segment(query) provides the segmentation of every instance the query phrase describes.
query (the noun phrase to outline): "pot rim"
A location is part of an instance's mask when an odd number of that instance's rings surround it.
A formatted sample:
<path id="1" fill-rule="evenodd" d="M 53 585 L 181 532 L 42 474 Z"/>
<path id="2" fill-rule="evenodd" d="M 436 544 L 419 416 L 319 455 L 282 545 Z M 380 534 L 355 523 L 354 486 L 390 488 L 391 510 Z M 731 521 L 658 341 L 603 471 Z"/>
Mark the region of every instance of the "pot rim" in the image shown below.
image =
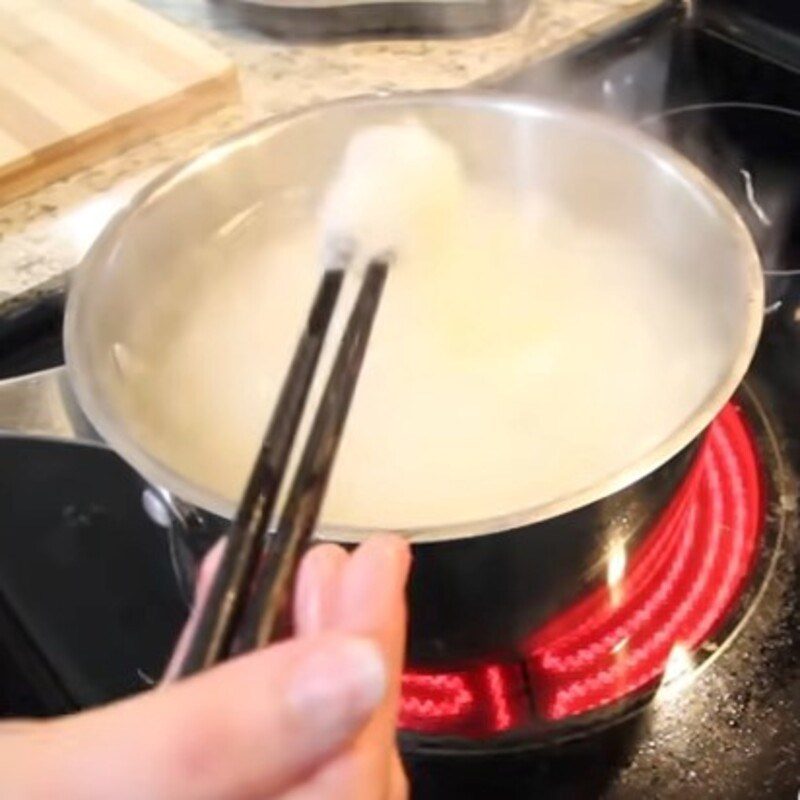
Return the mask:
<path id="1" fill-rule="evenodd" d="M 188 173 L 225 157 L 227 151 L 247 146 L 248 141 L 267 136 L 299 118 L 342 106 L 423 104 L 480 105 L 489 102 L 497 108 L 512 107 L 518 113 L 535 116 L 565 116 L 600 126 L 607 132 L 642 149 L 663 168 L 701 192 L 727 222 L 740 247 L 747 288 L 747 319 L 743 325 L 742 340 L 736 358 L 698 409 L 654 447 L 625 466 L 589 484 L 544 503 L 491 517 L 433 526 L 392 529 L 414 543 L 433 542 L 472 537 L 524 527 L 589 505 L 627 488 L 671 459 L 703 432 L 734 393 L 744 377 L 755 352 L 763 321 L 764 283 L 759 254 L 744 221 L 720 188 L 689 160 L 671 148 L 634 127 L 596 113 L 536 99 L 484 91 L 433 91 L 367 94 L 340 99 L 288 112 L 253 124 L 173 166 L 138 191 L 124 208 L 118 211 L 89 250 L 75 274 L 67 299 L 64 324 L 65 357 L 70 380 L 82 409 L 104 440 L 147 479 L 192 504 L 227 518 L 233 517 L 237 503 L 188 481 L 175 470 L 146 451 L 120 421 L 120 417 L 95 384 L 77 334 L 78 321 L 95 276 L 114 248 L 128 218 Z M 387 529 L 327 524 L 318 528 L 317 539 L 355 544 L 367 535 Z"/>

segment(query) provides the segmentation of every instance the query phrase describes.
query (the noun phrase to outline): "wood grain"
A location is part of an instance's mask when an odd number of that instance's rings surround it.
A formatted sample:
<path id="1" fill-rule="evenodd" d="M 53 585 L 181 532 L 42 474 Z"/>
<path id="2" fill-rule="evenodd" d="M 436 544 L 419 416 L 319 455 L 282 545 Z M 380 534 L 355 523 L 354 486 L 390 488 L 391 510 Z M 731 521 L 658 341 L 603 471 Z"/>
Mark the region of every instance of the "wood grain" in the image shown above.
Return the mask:
<path id="1" fill-rule="evenodd" d="M 205 112 L 236 99 L 238 92 L 235 68 L 229 59 L 181 28 L 129 0 L 0 0 L 0 202 L 4 202 L 140 141 L 176 127 Z"/>

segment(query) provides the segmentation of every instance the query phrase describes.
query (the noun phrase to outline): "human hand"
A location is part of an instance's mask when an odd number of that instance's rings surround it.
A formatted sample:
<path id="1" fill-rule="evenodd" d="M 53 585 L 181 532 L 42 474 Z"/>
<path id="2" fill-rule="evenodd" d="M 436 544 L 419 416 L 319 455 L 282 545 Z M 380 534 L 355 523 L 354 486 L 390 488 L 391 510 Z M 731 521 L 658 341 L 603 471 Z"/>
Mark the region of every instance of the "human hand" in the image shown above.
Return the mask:
<path id="1" fill-rule="evenodd" d="M 10 800 L 96 800 L 332 800 L 402 800 L 408 793 L 394 737 L 405 630 L 404 587 L 410 559 L 408 545 L 395 536 L 377 536 L 364 543 L 351 556 L 335 545 L 319 545 L 306 556 L 300 570 L 295 601 L 295 638 L 232 660 L 199 675 L 99 709 L 49 721 L 19 721 L 0 724 L 0 797 Z M 197 593 L 200 598 L 207 588 L 220 552 L 218 548 L 205 560 Z M 192 615 L 178 646 L 168 678 L 180 658 L 196 614 Z"/>

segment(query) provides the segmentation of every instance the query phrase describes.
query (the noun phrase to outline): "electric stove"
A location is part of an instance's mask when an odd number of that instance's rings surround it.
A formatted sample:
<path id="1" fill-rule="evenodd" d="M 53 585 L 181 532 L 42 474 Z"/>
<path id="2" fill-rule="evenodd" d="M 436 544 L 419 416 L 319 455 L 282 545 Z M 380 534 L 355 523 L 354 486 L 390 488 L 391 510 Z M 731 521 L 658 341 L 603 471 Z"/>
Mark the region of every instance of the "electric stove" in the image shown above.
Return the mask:
<path id="1" fill-rule="evenodd" d="M 789 4 L 738 2 L 664 4 L 593 41 L 543 63 L 524 64 L 489 81 L 486 88 L 550 97 L 624 118 L 674 145 L 706 170 L 731 197 L 753 232 L 765 265 L 768 298 L 762 342 L 744 386 L 712 425 L 688 476 L 650 531 L 633 550 L 610 543 L 603 578 L 527 636 L 514 658 L 491 658 L 434 670 L 409 667 L 403 679 L 400 733 L 416 797 L 424 798 L 794 798 L 800 790 L 800 537 L 796 507 L 800 464 L 800 234 L 800 22 Z M 56 714 L 141 691 L 157 679 L 185 614 L 196 560 L 220 532 L 220 524 L 149 486 L 103 447 L 6 437 L 0 441 L 0 699 L 4 714 Z M 0 378 L 60 363 L 64 280 L 0 305 Z"/>

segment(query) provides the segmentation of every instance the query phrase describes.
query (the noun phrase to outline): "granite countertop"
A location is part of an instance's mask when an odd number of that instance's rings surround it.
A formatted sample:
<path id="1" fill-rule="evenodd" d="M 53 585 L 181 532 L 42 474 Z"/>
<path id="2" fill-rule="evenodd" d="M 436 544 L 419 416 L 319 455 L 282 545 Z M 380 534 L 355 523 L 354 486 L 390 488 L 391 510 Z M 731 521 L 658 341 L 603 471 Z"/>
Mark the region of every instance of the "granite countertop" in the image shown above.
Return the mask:
<path id="1" fill-rule="evenodd" d="M 242 27 L 224 8 L 206 0 L 138 0 L 192 30 L 231 57 L 238 66 L 243 102 L 206 116 L 179 131 L 138 146 L 0 208 L 0 300 L 32 288 L 74 267 L 107 219 L 136 188 L 172 161 L 183 158 L 254 120 L 319 101 L 366 92 L 460 87 L 528 59 L 547 56 L 653 4 L 653 0 L 533 0 L 529 11 L 510 31 L 476 38 L 437 40 L 382 40 L 299 45 L 270 40 Z"/>

